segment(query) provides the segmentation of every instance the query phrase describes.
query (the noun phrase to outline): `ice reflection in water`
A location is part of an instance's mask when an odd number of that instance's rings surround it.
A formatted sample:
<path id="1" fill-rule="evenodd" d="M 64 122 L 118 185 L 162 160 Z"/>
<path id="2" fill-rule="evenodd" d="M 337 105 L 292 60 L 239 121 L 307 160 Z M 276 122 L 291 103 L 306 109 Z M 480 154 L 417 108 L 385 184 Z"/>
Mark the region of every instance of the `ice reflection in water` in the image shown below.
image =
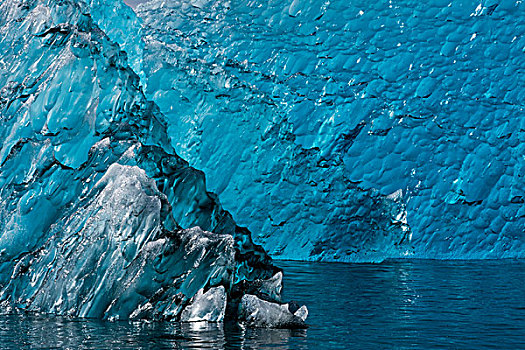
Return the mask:
<path id="1" fill-rule="evenodd" d="M 234 324 L 226 323 L 225 325 L 200 323 L 183 324 L 163 322 L 102 322 L 90 320 L 77 320 L 59 317 L 42 316 L 13 315 L 0 317 L 0 349 L 55 348 L 86 349 L 203 349 L 258 349 L 270 346 L 274 349 L 306 349 L 305 345 L 298 344 L 296 340 L 291 347 L 290 339 L 300 339 L 306 337 L 306 330 L 298 330 L 245 329 Z"/>

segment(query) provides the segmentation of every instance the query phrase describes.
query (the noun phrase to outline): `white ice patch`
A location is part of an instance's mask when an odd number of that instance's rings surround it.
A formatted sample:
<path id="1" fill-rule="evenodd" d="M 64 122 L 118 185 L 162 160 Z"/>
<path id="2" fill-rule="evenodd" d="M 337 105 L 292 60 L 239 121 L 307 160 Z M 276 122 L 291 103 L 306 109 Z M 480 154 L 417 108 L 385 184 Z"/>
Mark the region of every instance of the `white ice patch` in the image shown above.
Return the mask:
<path id="1" fill-rule="evenodd" d="M 211 288 L 205 293 L 203 293 L 203 289 L 200 289 L 190 302 L 190 304 L 183 311 L 181 315 L 181 321 L 186 322 L 208 321 L 211 322 L 223 322 L 225 313 L 227 297 L 225 288 L 222 286 Z"/>

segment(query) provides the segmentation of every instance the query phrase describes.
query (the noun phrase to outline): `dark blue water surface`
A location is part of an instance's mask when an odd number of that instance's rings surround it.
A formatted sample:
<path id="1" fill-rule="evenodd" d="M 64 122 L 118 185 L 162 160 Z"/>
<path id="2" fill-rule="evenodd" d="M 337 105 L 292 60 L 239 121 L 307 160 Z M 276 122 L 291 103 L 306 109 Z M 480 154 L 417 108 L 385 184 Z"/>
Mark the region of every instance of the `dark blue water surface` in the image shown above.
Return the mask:
<path id="1" fill-rule="evenodd" d="M 442 349 L 525 348 L 525 261 L 518 260 L 482 261 L 393 261 L 380 264 L 344 264 L 289 262 L 278 262 L 285 270 L 285 297 L 308 304 L 310 329 L 296 331 L 286 330 L 244 329 L 233 324 L 181 324 L 162 322 L 105 322 L 42 316 L 0 316 L 0 349 L 51 348 L 94 349 L 148 349 L 153 348 L 198 349 Z"/>

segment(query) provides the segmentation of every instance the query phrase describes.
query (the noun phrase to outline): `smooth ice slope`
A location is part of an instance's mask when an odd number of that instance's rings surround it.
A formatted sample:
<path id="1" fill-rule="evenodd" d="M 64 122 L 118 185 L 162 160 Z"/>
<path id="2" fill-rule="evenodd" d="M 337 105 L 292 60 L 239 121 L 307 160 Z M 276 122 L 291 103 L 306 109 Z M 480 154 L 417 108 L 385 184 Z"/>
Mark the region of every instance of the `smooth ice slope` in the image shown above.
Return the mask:
<path id="1" fill-rule="evenodd" d="M 177 151 L 208 176 L 209 184 L 238 221 L 258 233 L 257 239 L 275 256 L 284 258 L 359 261 L 407 255 L 432 258 L 483 258 L 524 257 L 525 199 L 524 119 L 525 13 L 521 0 L 468 2 L 462 1 L 302 1 L 151 1 L 137 7 L 136 12 L 143 22 L 144 55 L 129 57 L 134 62 L 141 62 L 145 75 L 146 94 L 156 102 L 168 119 L 168 130 Z"/>
<path id="2" fill-rule="evenodd" d="M 127 66 L 126 55 L 93 23 L 88 7 L 75 1 L 35 0 L 27 1 L 10 0 L 0 3 L 0 165 L 0 313 L 20 310 L 109 319 L 143 318 L 221 321 L 226 316 L 237 319 L 241 298 L 248 292 L 273 303 L 279 303 L 280 284 L 269 293 L 265 286 L 280 278 L 281 274 L 261 247 L 253 244 L 247 230 L 236 226 L 230 214 L 221 209 L 215 195 L 206 192 L 204 176 L 175 154 L 167 136 L 164 119 L 154 104 L 147 101 L 138 86 L 138 76 Z M 222 289 L 227 302 L 209 304 L 198 296 Z M 296 319 L 294 326 L 304 326 L 303 319 Z"/>

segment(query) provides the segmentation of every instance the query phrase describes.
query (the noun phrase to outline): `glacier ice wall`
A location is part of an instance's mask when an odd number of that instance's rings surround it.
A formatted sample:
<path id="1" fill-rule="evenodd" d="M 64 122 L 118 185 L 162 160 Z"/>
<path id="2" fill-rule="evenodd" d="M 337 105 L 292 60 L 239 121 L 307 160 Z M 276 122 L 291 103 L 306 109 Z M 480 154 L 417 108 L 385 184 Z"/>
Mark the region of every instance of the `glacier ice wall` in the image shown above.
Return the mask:
<path id="1" fill-rule="evenodd" d="M 135 9 L 142 22 L 143 54 L 129 58 L 142 64 L 147 95 L 157 103 L 168 119 L 168 131 L 177 152 L 207 174 L 208 184 L 240 223 L 249 227 L 272 255 L 283 258 L 358 261 L 408 255 L 432 258 L 494 258 L 523 256 L 525 219 L 524 101 L 524 4 L 520 1 L 441 1 L 421 2 L 406 0 L 398 2 L 336 1 L 177 1 L 152 0 Z"/>
<path id="2" fill-rule="evenodd" d="M 127 65 L 126 55 L 94 23 L 86 3 L 64 0 L 8 0 L 0 4 L 0 181 L 0 311 L 21 310 L 110 319 L 135 318 L 221 321 L 226 314 L 235 317 L 244 294 L 273 303 L 280 302 L 280 284 L 273 283 L 281 274 L 261 247 L 254 244 L 247 230 L 236 225 L 230 214 L 222 209 L 215 195 L 206 191 L 204 175 L 175 154 L 168 137 L 164 120 L 156 105 L 146 100 L 139 86 L 139 78 Z M 286 311 L 289 317 L 275 326 L 304 326 L 303 318 Z M 216 303 L 204 303 L 202 295 L 214 295 Z"/>

